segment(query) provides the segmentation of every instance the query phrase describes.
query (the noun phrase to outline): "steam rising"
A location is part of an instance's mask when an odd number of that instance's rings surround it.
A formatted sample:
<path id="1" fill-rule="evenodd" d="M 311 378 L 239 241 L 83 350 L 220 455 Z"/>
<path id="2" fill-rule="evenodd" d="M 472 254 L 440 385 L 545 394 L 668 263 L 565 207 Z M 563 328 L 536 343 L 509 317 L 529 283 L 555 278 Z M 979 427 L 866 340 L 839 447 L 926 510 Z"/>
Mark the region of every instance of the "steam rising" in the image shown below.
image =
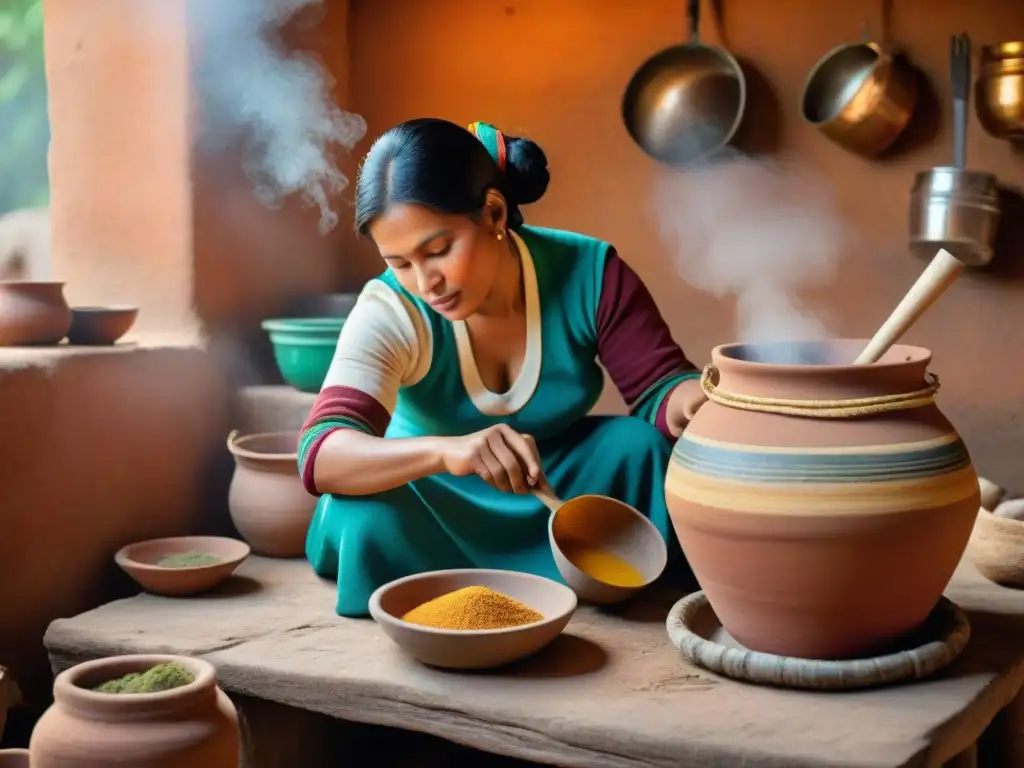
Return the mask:
<path id="1" fill-rule="evenodd" d="M 364 118 L 341 110 L 332 98 L 333 77 L 313 56 L 287 51 L 280 37 L 280 29 L 300 11 L 321 6 L 323 0 L 191 0 L 188 11 L 191 37 L 196 50 L 195 85 L 201 126 L 195 140 L 200 151 L 218 153 L 241 150 L 244 170 L 253 182 L 258 199 L 267 206 L 278 207 L 285 198 L 297 194 L 320 210 L 319 230 L 324 234 L 338 224 L 338 216 L 330 208 L 330 199 L 345 189 L 349 181 L 336 165 L 334 154 L 340 146 L 349 151 L 367 133 Z"/>
<path id="2" fill-rule="evenodd" d="M 805 307 L 799 297 L 801 289 L 833 283 L 836 269 L 848 231 L 836 208 L 831 187 L 806 169 L 734 155 L 727 159 L 664 175 L 656 185 L 655 207 L 664 239 L 674 248 L 679 274 L 690 284 L 719 298 L 736 297 L 738 340 L 745 343 L 824 340 L 830 336 L 823 322 Z"/>

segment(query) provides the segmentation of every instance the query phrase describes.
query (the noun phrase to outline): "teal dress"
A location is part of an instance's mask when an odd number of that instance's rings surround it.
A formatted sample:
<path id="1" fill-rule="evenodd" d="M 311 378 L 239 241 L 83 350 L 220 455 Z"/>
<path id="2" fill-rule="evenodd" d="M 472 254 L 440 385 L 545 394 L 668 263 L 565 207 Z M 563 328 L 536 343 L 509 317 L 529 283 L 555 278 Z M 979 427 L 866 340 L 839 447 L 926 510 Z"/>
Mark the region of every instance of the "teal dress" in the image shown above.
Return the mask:
<path id="1" fill-rule="evenodd" d="M 378 276 L 428 319 L 432 346 L 429 371 L 413 385 L 401 388 L 386 431 L 386 438 L 465 435 L 502 422 L 535 438 L 548 480 L 562 499 L 582 494 L 603 494 L 625 501 L 649 517 L 676 555 L 678 551 L 665 503 L 663 488 L 672 442 L 654 423 L 659 406 L 676 383 L 697 373 L 686 366 L 649 382 L 627 416 L 588 416 L 603 390 L 604 376 L 598 361 L 598 317 L 609 245 L 574 233 L 523 227 L 517 232 L 532 262 L 539 333 L 530 338 L 522 376 L 529 376 L 531 350 L 540 366 L 531 390 L 513 413 L 484 414 L 466 386 L 466 360 L 459 360 L 458 327 L 403 290 L 390 271 Z M 534 496 L 500 492 L 476 476 L 438 474 L 370 496 L 322 495 L 307 534 L 306 554 L 317 575 L 337 580 L 337 613 L 343 616 L 366 616 L 371 592 L 389 581 L 415 573 L 442 569 L 476 567 L 523 571 L 562 581 L 549 548 L 547 528 L 549 512 Z M 367 428 L 365 421 L 314 407 L 300 446 L 300 466 L 312 460 L 311 447 L 329 428 Z M 529 278 L 524 258 L 524 283 Z"/>

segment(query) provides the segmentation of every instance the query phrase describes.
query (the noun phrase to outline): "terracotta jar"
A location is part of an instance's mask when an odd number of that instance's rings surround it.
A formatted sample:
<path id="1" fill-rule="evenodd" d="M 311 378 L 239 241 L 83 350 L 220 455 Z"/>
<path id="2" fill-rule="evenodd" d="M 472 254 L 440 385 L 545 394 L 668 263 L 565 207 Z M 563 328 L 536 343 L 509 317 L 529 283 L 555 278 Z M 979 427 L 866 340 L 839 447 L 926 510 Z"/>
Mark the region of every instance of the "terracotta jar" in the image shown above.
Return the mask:
<path id="1" fill-rule="evenodd" d="M 4 749 L 0 751 L 0 768 L 30 768 L 29 758 L 30 754 L 29 750 L 25 749 Z"/>
<path id="2" fill-rule="evenodd" d="M 0 738 L 2 738 L 5 726 L 7 714 L 10 704 L 8 694 L 7 672 L 5 668 L 0 665 Z"/>
<path id="3" fill-rule="evenodd" d="M 753 650 L 803 658 L 840 659 L 886 651 L 923 623 L 943 592 L 966 547 L 980 504 L 979 484 L 966 447 L 933 401 L 937 382 L 927 372 L 931 351 L 911 346 L 895 346 L 876 365 L 848 366 L 867 342 L 846 342 L 717 346 L 702 382 L 711 400 L 703 405 L 676 444 L 666 480 L 667 502 L 678 539 L 701 586 L 725 628 L 738 641 Z"/>
<path id="4" fill-rule="evenodd" d="M 273 557 L 300 557 L 304 555 L 306 534 L 318 500 L 304 489 L 298 471 L 298 448 L 299 433 L 295 431 L 251 434 L 243 436 L 234 430 L 228 438 L 228 447 L 235 458 L 236 466 L 229 490 L 229 510 L 234 525 L 256 554 Z"/>
<path id="5" fill-rule="evenodd" d="M 10 675 L 8 671 L 4 666 L 0 666 L 0 739 L 3 736 L 8 710 L 21 703 L 21 691 Z"/>
<path id="6" fill-rule="evenodd" d="M 186 657 L 159 655 L 132 655 L 107 658 L 82 663 L 59 674 L 54 683 L 54 702 L 33 729 L 29 747 L 32 768 L 92 768 L 105 765 L 116 765 L 123 768 L 237 768 L 240 754 L 240 731 L 235 707 L 216 684 L 214 667 L 206 661 Z M 185 686 L 157 693 L 100 693 L 90 689 L 107 681 L 134 672 L 142 672 L 164 662 L 176 662 L 190 668 L 196 675 L 195 681 Z"/>
<path id="7" fill-rule="evenodd" d="M 0 282 L 0 346 L 35 345 L 46 345 L 59 343 L 66 335 L 71 325 L 71 312 L 63 294 L 64 282 Z"/>

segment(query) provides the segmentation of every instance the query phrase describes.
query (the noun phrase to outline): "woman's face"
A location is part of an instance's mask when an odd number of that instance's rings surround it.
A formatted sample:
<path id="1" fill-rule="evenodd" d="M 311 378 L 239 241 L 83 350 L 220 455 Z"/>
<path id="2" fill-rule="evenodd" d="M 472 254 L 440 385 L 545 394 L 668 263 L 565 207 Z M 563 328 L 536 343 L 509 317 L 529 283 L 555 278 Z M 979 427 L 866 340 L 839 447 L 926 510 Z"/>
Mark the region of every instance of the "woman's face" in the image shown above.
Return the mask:
<path id="1" fill-rule="evenodd" d="M 478 222 L 466 216 L 438 213 L 419 205 L 397 204 L 378 216 L 369 227 L 369 232 L 385 261 L 406 290 L 429 303 L 435 310 L 450 320 L 462 320 L 475 313 L 487 297 L 494 283 L 505 242 L 497 239 L 497 234 L 504 231 L 504 208 L 488 206 Z"/>

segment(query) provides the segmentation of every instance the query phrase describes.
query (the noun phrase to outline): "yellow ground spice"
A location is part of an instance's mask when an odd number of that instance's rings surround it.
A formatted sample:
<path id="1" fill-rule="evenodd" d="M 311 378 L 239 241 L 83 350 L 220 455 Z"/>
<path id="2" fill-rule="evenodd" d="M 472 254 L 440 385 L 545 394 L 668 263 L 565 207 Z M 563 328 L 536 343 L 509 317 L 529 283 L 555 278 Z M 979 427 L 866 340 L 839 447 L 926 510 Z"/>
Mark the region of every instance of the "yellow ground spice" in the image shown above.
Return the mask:
<path id="1" fill-rule="evenodd" d="M 580 570 L 599 581 L 616 586 L 625 587 L 638 587 L 643 585 L 645 581 L 644 575 L 630 563 L 612 552 L 595 547 L 586 542 L 567 540 L 559 543 L 561 550 L 568 560 Z"/>
<path id="2" fill-rule="evenodd" d="M 542 620 L 543 615 L 514 599 L 494 590 L 481 586 L 469 586 L 437 597 L 409 611 L 401 617 L 404 621 L 434 628 L 468 630 L 493 629 L 516 627 Z"/>

